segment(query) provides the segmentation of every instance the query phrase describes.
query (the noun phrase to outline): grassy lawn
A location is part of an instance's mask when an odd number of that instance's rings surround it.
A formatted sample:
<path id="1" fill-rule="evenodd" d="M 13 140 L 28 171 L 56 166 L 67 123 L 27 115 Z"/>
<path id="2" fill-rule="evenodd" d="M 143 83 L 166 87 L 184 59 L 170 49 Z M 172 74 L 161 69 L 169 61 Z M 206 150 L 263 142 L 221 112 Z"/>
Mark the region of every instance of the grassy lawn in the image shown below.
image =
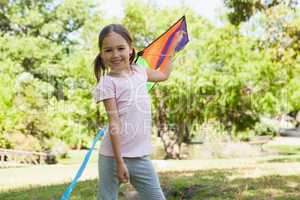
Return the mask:
<path id="1" fill-rule="evenodd" d="M 300 199 L 300 174 L 300 165 L 300 150 L 299 146 L 280 145 L 262 145 L 264 151 L 276 153 L 268 156 L 253 157 L 248 160 L 238 159 L 227 159 L 205 160 L 201 161 L 202 165 L 208 167 L 203 167 L 201 171 L 161 172 L 160 178 L 163 190 L 168 200 L 190 199 L 201 200 L 203 199 L 216 200 L 293 200 Z M 24 188 L 6 190 L 0 191 L 0 200 L 59 200 L 62 194 L 69 184 L 58 184 L 49 186 L 24 186 Z M 96 200 L 97 180 L 84 181 L 79 182 L 72 194 L 70 200 Z M 71 151 L 68 158 L 59 160 L 59 164 L 75 164 L 81 163 L 86 151 Z M 123 194 L 134 189 L 129 185 L 124 185 L 120 190 L 119 200 L 127 200 Z M 97 153 L 94 153 L 91 158 L 90 163 L 97 163 Z M 222 169 L 217 167 L 224 164 Z M 184 159 L 180 163 L 184 163 Z"/>
<path id="2" fill-rule="evenodd" d="M 251 200 L 266 199 L 280 199 L 284 200 L 289 199 L 300 199 L 300 191 L 298 190 L 300 178 L 300 176 L 265 176 L 257 178 L 232 178 L 236 173 L 234 170 L 230 171 L 219 170 L 215 171 L 208 171 L 183 174 L 174 178 L 175 174 L 167 174 L 163 177 L 162 182 L 166 189 L 165 191 L 172 191 L 167 193 L 168 199 L 208 199 L 214 200 L 237 199 Z"/>
<path id="3" fill-rule="evenodd" d="M 61 164 L 80 164 L 84 158 L 88 150 L 69 150 L 68 153 L 67 158 L 62 159 L 58 159 L 58 163 Z M 90 163 L 97 163 L 98 157 L 98 150 L 95 150 L 95 152 L 91 154 L 91 156 L 89 162 Z"/>
<path id="4" fill-rule="evenodd" d="M 20 189 L 7 191 L 2 193 L 0 193 L 0 199 L 11 200 L 59 200 L 62 194 L 67 187 L 69 185 L 65 184 L 62 184 L 58 185 L 39 187 L 35 187 L 24 189 Z M 83 181 L 85 182 L 80 182 L 78 183 L 76 188 L 73 192 L 71 197 L 70 200 L 96 199 L 96 181 Z"/>
<path id="5" fill-rule="evenodd" d="M 173 173 L 164 173 L 160 174 L 160 177 L 163 189 L 168 199 L 172 200 L 185 199 L 193 199 L 197 200 L 201 199 L 222 200 L 228 199 L 259 200 L 270 199 L 285 200 L 300 199 L 300 193 L 299 189 L 300 183 L 300 176 L 281 176 L 277 175 L 265 176 L 254 178 L 242 178 L 236 176 L 239 170 L 231 169 L 233 170 L 212 170 L 191 172 Z M 11 200 L 58 200 L 67 186 L 66 184 L 43 187 L 37 187 L 13 190 L 0 193 L 0 199 Z M 83 199 L 92 200 L 96 199 L 96 195 L 97 181 L 95 180 L 79 182 L 70 199 L 73 200 L 81 200 Z M 131 187 L 126 185 L 121 189 L 121 194 L 119 199 L 123 200 L 125 199 L 122 193 L 128 190 L 131 190 Z"/>
<path id="6" fill-rule="evenodd" d="M 266 144 L 268 145 L 263 145 L 263 147 L 262 148 L 267 151 L 272 152 L 278 153 L 280 155 L 296 155 L 296 154 L 300 155 L 300 146 L 283 145 L 270 145 Z"/>

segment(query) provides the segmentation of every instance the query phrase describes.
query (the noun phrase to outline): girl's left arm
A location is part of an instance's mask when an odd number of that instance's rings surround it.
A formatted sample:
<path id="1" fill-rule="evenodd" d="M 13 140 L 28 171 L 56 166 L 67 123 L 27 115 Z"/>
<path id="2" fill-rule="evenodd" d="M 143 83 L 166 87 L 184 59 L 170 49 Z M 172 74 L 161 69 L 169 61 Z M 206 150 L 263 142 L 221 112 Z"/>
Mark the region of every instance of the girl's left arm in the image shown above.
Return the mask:
<path id="1" fill-rule="evenodd" d="M 175 52 L 175 48 L 181 39 L 184 33 L 180 31 L 175 35 L 175 39 L 176 41 L 174 45 L 173 44 L 173 49 L 171 49 L 170 55 L 168 60 L 168 64 L 165 66 L 164 70 L 160 70 L 158 71 L 151 69 L 147 68 L 147 74 L 149 83 L 150 82 L 160 82 L 164 81 L 168 79 L 171 73 L 172 69 L 172 61 L 174 57 Z"/>
<path id="2" fill-rule="evenodd" d="M 162 70 L 158 71 L 148 68 L 147 67 L 147 71 L 148 81 L 151 82 L 160 82 L 164 81 L 168 79 L 171 73 L 172 69 L 172 61 L 173 55 L 172 57 L 170 56 L 169 62 L 166 66 L 162 72 Z"/>

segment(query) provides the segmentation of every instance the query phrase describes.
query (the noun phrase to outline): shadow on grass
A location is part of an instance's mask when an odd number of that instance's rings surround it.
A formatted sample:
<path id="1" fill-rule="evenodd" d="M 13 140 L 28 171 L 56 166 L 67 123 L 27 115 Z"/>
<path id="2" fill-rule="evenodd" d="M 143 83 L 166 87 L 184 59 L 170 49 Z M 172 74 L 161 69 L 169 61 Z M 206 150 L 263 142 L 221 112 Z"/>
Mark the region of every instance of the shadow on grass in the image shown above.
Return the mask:
<path id="1" fill-rule="evenodd" d="M 300 154 L 300 150 L 299 146 L 283 145 L 263 145 L 264 152 L 265 151 L 269 151 L 278 153 L 280 155 L 298 155 Z"/>
<path id="2" fill-rule="evenodd" d="M 271 159 L 264 162 L 271 163 L 287 163 L 296 162 L 300 162 L 300 158 L 298 157 L 299 158 L 295 157 L 288 157 L 284 158 L 279 158 Z"/>
<path id="3" fill-rule="evenodd" d="M 300 185 L 300 176 L 279 176 L 275 175 L 256 178 L 231 178 L 236 174 L 234 169 L 230 171 L 219 170 L 201 171 L 196 172 L 166 173 L 160 174 L 160 178 L 162 186 L 168 200 L 188 199 L 201 200 L 201 199 L 222 200 L 228 199 L 255 200 L 273 199 L 280 200 L 293 200 L 300 199 L 300 192 L 298 189 Z M 0 199 L 11 200 L 58 200 L 68 185 L 63 183 L 62 185 L 58 185 L 42 187 L 35 187 L 8 191 L 0 193 Z M 97 181 L 95 180 L 79 182 L 72 194 L 70 200 L 96 200 Z M 124 196 L 120 195 L 120 200 L 125 200 Z M 128 190 L 130 188 L 122 188 L 123 192 Z"/>
<path id="4" fill-rule="evenodd" d="M 300 185 L 300 176 L 279 176 L 275 175 L 256 178 L 240 178 L 232 179 L 235 171 L 228 171 L 219 170 L 215 171 L 205 171 L 192 173 L 188 173 L 180 175 L 177 173 L 172 173 L 161 175 L 161 181 L 168 200 L 189 199 L 199 200 L 204 199 L 222 200 L 226 199 L 261 200 L 269 199 L 288 200 L 286 199 L 293 200 L 300 199 L 300 192 L 298 189 Z"/>

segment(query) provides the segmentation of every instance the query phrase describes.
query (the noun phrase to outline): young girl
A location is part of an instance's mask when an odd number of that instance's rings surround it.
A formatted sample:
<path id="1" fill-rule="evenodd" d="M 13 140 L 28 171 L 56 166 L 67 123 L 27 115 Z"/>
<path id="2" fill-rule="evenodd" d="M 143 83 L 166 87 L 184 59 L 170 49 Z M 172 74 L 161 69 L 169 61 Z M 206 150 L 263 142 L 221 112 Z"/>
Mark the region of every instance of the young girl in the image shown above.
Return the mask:
<path id="1" fill-rule="evenodd" d="M 113 200 L 117 199 L 118 195 L 119 184 L 129 182 L 133 185 L 138 192 L 141 199 L 150 200 L 164 200 L 165 198 L 160 185 L 159 180 L 149 157 L 152 149 L 151 144 L 151 101 L 147 92 L 146 81 L 158 82 L 167 80 L 171 72 L 171 63 L 167 66 L 163 72 L 139 67 L 134 64 L 135 51 L 132 45 L 132 40 L 130 35 L 126 28 L 118 24 L 112 24 L 103 28 L 99 35 L 99 47 L 100 51 L 95 60 L 94 70 L 97 81 L 97 85 L 94 91 L 94 97 L 97 103 L 103 101 L 108 116 L 109 124 L 108 134 L 106 134 L 100 148 L 99 159 L 99 176 L 100 182 L 99 186 L 98 199 L 105 200 Z M 174 38 L 179 42 L 178 34 Z"/>

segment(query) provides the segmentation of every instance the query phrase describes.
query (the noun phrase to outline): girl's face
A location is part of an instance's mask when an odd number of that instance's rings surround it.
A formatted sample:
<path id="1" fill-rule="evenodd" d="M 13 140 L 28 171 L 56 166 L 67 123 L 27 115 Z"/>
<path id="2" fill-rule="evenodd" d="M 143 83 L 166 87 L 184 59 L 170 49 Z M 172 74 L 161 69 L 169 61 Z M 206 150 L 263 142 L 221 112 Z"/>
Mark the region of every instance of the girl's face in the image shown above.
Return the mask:
<path id="1" fill-rule="evenodd" d="M 118 71 L 129 67 L 130 65 L 130 54 L 132 53 L 132 49 L 127 42 L 122 36 L 117 33 L 113 32 L 110 32 L 103 40 L 102 46 L 100 54 L 105 66 L 107 66 L 113 71 Z"/>

